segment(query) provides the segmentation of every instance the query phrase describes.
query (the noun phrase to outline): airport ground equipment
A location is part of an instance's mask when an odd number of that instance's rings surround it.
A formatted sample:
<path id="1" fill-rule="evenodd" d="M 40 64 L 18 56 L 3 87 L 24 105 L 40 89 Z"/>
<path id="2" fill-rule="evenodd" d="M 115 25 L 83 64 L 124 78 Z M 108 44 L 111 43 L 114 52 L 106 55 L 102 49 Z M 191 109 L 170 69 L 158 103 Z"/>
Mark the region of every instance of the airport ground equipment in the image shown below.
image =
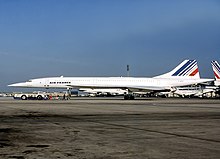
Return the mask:
<path id="1" fill-rule="evenodd" d="M 35 92 L 31 93 L 18 93 L 14 94 L 13 98 L 14 96 L 14 99 L 29 100 L 27 99 L 36 100 L 44 100 L 48 99 L 48 95 L 44 92 Z"/>

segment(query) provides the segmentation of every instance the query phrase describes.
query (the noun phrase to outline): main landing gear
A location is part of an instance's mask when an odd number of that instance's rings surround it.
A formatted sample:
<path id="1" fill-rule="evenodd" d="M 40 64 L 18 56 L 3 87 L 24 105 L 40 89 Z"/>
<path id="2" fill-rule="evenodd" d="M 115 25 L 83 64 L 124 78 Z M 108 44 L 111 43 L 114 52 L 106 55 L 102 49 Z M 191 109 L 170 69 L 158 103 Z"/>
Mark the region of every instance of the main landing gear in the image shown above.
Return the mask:
<path id="1" fill-rule="evenodd" d="M 124 94 L 124 100 L 134 100 L 135 98 L 133 93 L 128 93 L 130 94 Z"/>

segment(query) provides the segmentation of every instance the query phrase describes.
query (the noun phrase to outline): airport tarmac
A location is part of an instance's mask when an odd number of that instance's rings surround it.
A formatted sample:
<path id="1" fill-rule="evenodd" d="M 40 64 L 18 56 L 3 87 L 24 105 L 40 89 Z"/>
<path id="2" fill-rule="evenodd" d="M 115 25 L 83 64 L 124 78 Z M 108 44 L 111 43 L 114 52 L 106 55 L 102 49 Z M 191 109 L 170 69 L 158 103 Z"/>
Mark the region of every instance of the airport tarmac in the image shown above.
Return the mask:
<path id="1" fill-rule="evenodd" d="M 118 98 L 87 98 L 74 98 L 65 101 L 61 100 L 32 101 L 30 100 L 24 101 L 5 98 L 0 98 L 0 158 L 27 159 L 53 159 L 57 158 L 84 159 L 220 159 L 220 99 L 175 99 L 169 98 L 165 99 L 157 98 L 146 98 L 128 101 Z"/>

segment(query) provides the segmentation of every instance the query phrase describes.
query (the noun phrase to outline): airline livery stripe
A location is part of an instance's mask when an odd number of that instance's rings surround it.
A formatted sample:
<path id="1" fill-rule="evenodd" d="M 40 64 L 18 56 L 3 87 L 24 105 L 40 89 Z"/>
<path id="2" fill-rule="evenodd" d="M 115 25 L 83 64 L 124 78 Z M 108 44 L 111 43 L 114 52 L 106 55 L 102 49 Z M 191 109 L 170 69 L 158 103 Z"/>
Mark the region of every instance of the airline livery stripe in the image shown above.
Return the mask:
<path id="1" fill-rule="evenodd" d="M 195 71 L 195 70 L 199 67 L 195 66 L 194 67 L 186 72 L 184 76 L 188 75 Z"/>
<path id="2" fill-rule="evenodd" d="M 195 69 L 199 68 L 197 66 L 197 62 L 194 62 L 192 66 L 189 67 L 191 68 L 187 68 L 189 69 L 184 72 L 186 73 L 180 74 L 184 76 L 186 75 L 190 73 L 188 72 L 192 72 L 196 70 Z"/>
<path id="3" fill-rule="evenodd" d="M 193 65 L 197 63 L 196 60 L 191 60 L 189 61 L 180 68 L 180 69 L 175 72 L 172 76 L 181 76 L 186 74 L 192 70 L 193 66 Z"/>
<path id="4" fill-rule="evenodd" d="M 215 77 L 218 79 L 220 79 L 220 78 L 216 72 L 214 72 Z"/>
<path id="5" fill-rule="evenodd" d="M 183 72 L 178 75 L 181 75 L 179 76 L 184 75 L 192 69 L 192 67 L 191 66 L 196 62 L 192 63 L 186 67 L 186 68 Z"/>
<path id="6" fill-rule="evenodd" d="M 220 71 L 217 69 L 219 68 L 213 67 L 213 71 L 214 71 L 218 74 L 220 75 Z"/>
<path id="7" fill-rule="evenodd" d="M 178 70 L 172 75 L 175 76 L 176 76 L 182 71 L 189 65 L 191 61 L 189 61 L 185 64 Z"/>
<path id="8" fill-rule="evenodd" d="M 218 63 L 214 61 L 213 60 L 212 64 L 219 73 L 220 71 L 220 67 Z"/>
<path id="9" fill-rule="evenodd" d="M 219 73 L 220 71 L 220 65 L 216 62 L 215 62 L 217 69 L 218 67 Z"/>
<path id="10" fill-rule="evenodd" d="M 212 61 L 211 63 L 213 68 L 214 74 L 217 79 L 220 79 L 220 67 L 217 61 Z"/>
<path id="11" fill-rule="evenodd" d="M 195 75 L 199 72 L 197 67 L 196 70 L 195 70 L 188 76 L 194 76 Z"/>

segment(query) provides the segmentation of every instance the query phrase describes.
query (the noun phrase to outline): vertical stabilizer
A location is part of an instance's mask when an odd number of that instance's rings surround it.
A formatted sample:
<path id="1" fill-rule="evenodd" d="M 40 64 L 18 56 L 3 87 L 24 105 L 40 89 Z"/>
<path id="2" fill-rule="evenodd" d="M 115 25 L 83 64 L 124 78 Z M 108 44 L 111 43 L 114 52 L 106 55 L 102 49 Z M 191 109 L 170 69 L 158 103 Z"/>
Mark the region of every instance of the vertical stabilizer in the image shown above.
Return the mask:
<path id="1" fill-rule="evenodd" d="M 215 77 L 216 80 L 220 80 L 220 66 L 217 61 L 213 61 L 211 62 L 212 66 L 212 67 Z"/>
<path id="2" fill-rule="evenodd" d="M 215 81 L 216 79 L 215 84 L 215 85 L 220 86 L 220 66 L 218 62 L 216 61 L 212 61 L 211 63 L 213 71 L 215 76 Z"/>
<path id="3" fill-rule="evenodd" d="M 179 64 L 179 65 L 169 72 L 155 77 L 153 78 L 185 78 L 196 79 L 200 79 L 199 71 L 198 67 L 197 62 L 196 60 L 184 60 L 183 62 Z"/>

